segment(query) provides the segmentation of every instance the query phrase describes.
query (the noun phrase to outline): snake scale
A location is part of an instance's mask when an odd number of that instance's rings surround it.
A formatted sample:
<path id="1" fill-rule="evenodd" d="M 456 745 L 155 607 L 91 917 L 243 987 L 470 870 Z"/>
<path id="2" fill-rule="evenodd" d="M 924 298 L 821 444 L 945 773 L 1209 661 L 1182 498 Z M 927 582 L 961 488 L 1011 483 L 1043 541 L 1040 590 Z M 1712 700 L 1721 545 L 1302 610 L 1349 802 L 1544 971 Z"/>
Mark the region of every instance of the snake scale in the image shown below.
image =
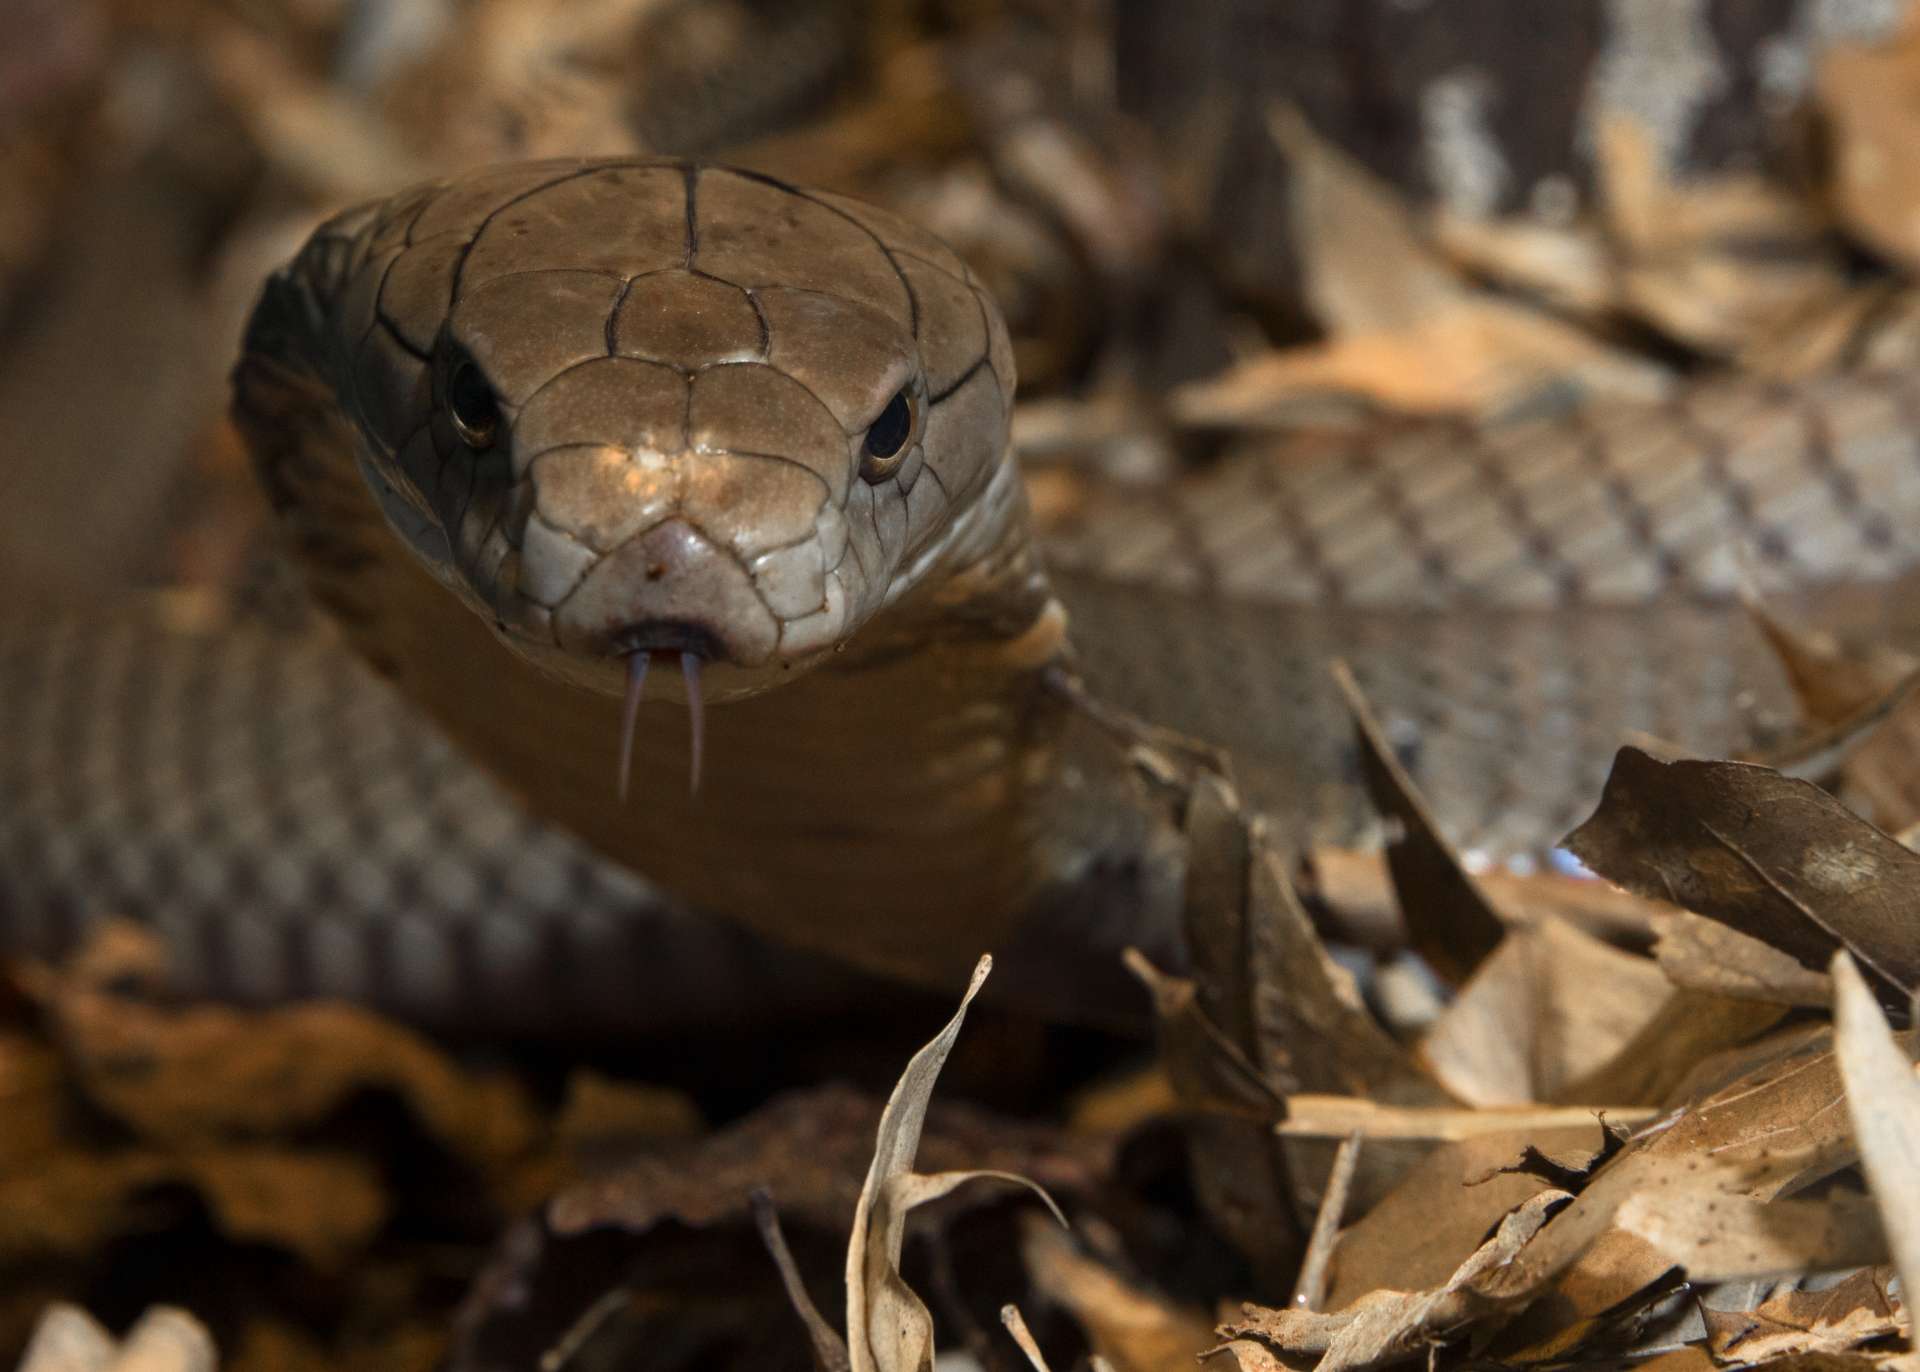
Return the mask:
<path id="1" fill-rule="evenodd" d="M 677 902 L 890 976 L 940 982 L 988 947 L 1050 1009 L 1112 1018 L 1116 951 L 1133 942 L 1172 956 L 1179 867 L 1119 752 L 1059 687 L 1077 673 L 1094 697 L 1229 749 L 1244 789 L 1300 838 L 1351 838 L 1362 813 L 1327 662 L 1349 658 L 1452 834 L 1493 856 L 1550 844 L 1592 804 L 1614 745 L 1636 730 L 1710 753 L 1737 747 L 1756 709 L 1785 708 L 1784 683 L 1733 595 L 1748 570 L 1791 583 L 1805 609 L 1864 605 L 1857 627 L 1904 633 L 1908 597 L 1881 593 L 1912 566 L 1920 492 L 1920 383 L 1870 368 L 1792 385 L 1703 381 L 1660 405 L 1491 427 L 1421 422 L 1246 447 L 1164 489 L 1088 478 L 1045 506 L 1042 539 L 1006 438 L 1015 377 L 999 313 L 960 258 L 890 212 L 754 174 L 669 161 L 625 160 L 494 167 L 342 213 L 266 286 L 235 374 L 235 412 L 312 591 L 341 631 L 289 634 L 143 609 L 7 626 L 0 640 L 0 933 L 9 947 L 52 952 L 100 913 L 141 915 L 168 934 L 188 986 L 253 999 L 341 993 L 438 1025 L 648 1027 L 784 1014 L 847 990 L 834 968 L 786 954 Z M 636 722 L 631 795 L 617 794 L 622 718 L 652 662 Z M 708 707 L 700 789 L 686 783 L 699 697 Z"/>

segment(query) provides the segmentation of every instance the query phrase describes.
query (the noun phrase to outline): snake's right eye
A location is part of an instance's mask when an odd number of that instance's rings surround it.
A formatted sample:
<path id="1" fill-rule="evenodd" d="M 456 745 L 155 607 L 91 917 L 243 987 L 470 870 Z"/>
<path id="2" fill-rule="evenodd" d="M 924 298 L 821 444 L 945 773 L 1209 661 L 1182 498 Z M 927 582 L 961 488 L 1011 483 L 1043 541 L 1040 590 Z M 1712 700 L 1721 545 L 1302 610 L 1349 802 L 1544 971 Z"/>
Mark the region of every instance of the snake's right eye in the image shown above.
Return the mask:
<path id="1" fill-rule="evenodd" d="M 483 450 L 491 446 L 497 437 L 501 416 L 497 398 L 477 366 L 471 360 L 462 360 L 453 369 L 447 381 L 447 405 L 455 430 L 462 441 L 475 450 Z"/>

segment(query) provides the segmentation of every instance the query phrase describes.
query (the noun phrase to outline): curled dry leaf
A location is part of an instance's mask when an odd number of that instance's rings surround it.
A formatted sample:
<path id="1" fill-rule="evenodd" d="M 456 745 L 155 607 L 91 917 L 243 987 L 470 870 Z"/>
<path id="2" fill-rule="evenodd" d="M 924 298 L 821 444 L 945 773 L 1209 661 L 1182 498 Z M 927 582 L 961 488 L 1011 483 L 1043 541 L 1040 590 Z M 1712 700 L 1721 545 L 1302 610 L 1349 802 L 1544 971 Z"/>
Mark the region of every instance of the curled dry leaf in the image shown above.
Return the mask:
<path id="1" fill-rule="evenodd" d="M 1776 1358 L 1845 1353 L 1866 1343 L 1899 1334 L 1904 1306 L 1888 1291 L 1892 1270 L 1885 1267 L 1863 1268 L 1835 1286 L 1812 1290 L 1791 1284 L 1748 1310 L 1723 1311 L 1702 1307 L 1709 1348 L 1722 1363 L 1764 1363 Z"/>
<path id="2" fill-rule="evenodd" d="M 967 1010 L 992 968 L 991 957 L 980 958 L 957 1012 L 940 1033 L 911 1059 L 890 1096 L 881 1117 L 872 1162 L 856 1208 L 846 1267 L 848 1351 L 852 1372 L 932 1372 L 933 1332 L 930 1311 L 899 1273 L 906 1215 L 912 1208 L 945 1195 L 971 1180 L 990 1178 L 1025 1186 L 1034 1191 L 1064 1224 L 1064 1217 L 1044 1190 L 1029 1180 L 1003 1171 L 953 1171 L 925 1176 L 912 1170 L 933 1089 L 963 1025 Z"/>

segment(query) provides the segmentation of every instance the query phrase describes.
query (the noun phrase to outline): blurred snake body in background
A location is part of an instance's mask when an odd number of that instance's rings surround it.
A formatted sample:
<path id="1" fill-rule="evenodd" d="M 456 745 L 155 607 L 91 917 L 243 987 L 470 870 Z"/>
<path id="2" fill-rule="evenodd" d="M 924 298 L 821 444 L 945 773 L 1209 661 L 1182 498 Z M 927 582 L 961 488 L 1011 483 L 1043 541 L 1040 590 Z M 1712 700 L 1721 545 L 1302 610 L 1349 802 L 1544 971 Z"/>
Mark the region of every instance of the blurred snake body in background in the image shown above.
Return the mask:
<path id="1" fill-rule="evenodd" d="M 258 998 L 311 990 L 360 996 L 430 1022 L 669 1024 L 700 1016 L 778 1014 L 819 987 L 728 927 L 683 915 L 629 874 L 782 941 L 922 983 L 950 981 L 984 948 L 1055 1010 L 1112 1018 L 1118 949 L 1173 950 L 1179 863 L 1118 747 L 1086 719 L 1062 684 L 1230 751 L 1245 792 L 1299 838 L 1351 838 L 1362 821 L 1327 662 L 1347 656 L 1386 717 L 1408 724 L 1407 755 L 1449 831 L 1492 856 L 1550 846 L 1595 798 L 1613 747 L 1636 731 L 1710 753 L 1738 746 L 1755 708 L 1784 707 L 1781 677 L 1734 595 L 1750 568 L 1878 633 L 1897 626 L 1920 501 L 1920 396 L 1911 377 L 1867 369 L 1788 387 L 1714 382 L 1659 406 L 1493 428 L 1414 423 L 1233 458 L 1158 489 L 1090 479 L 1037 523 L 1007 442 L 1014 369 L 998 310 L 960 258 L 892 213 L 762 176 L 662 160 L 499 166 L 338 215 L 266 286 L 235 376 L 235 411 L 312 589 L 370 671 L 325 635 L 204 627 L 143 612 L 10 631 L 0 642 L 8 939 L 50 948 L 82 913 L 143 913 L 166 928 L 196 984 Z M 631 791 L 619 795 L 622 723 L 640 667 L 666 655 L 637 714 Z M 709 703 L 699 792 L 687 787 L 697 690 Z"/>

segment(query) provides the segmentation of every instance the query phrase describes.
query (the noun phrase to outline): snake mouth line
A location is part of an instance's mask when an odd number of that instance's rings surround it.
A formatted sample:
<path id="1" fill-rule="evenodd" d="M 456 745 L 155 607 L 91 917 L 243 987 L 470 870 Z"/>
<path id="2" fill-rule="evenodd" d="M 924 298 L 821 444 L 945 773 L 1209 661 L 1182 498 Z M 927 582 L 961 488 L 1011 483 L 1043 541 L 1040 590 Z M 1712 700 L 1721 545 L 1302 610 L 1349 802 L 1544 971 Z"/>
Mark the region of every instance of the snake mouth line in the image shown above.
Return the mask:
<path id="1" fill-rule="evenodd" d="M 653 652 L 691 654 L 708 661 L 722 661 L 728 656 L 720 639 L 714 632 L 698 624 L 679 621 L 649 621 L 615 632 L 610 639 L 613 654 L 625 657 Z"/>

